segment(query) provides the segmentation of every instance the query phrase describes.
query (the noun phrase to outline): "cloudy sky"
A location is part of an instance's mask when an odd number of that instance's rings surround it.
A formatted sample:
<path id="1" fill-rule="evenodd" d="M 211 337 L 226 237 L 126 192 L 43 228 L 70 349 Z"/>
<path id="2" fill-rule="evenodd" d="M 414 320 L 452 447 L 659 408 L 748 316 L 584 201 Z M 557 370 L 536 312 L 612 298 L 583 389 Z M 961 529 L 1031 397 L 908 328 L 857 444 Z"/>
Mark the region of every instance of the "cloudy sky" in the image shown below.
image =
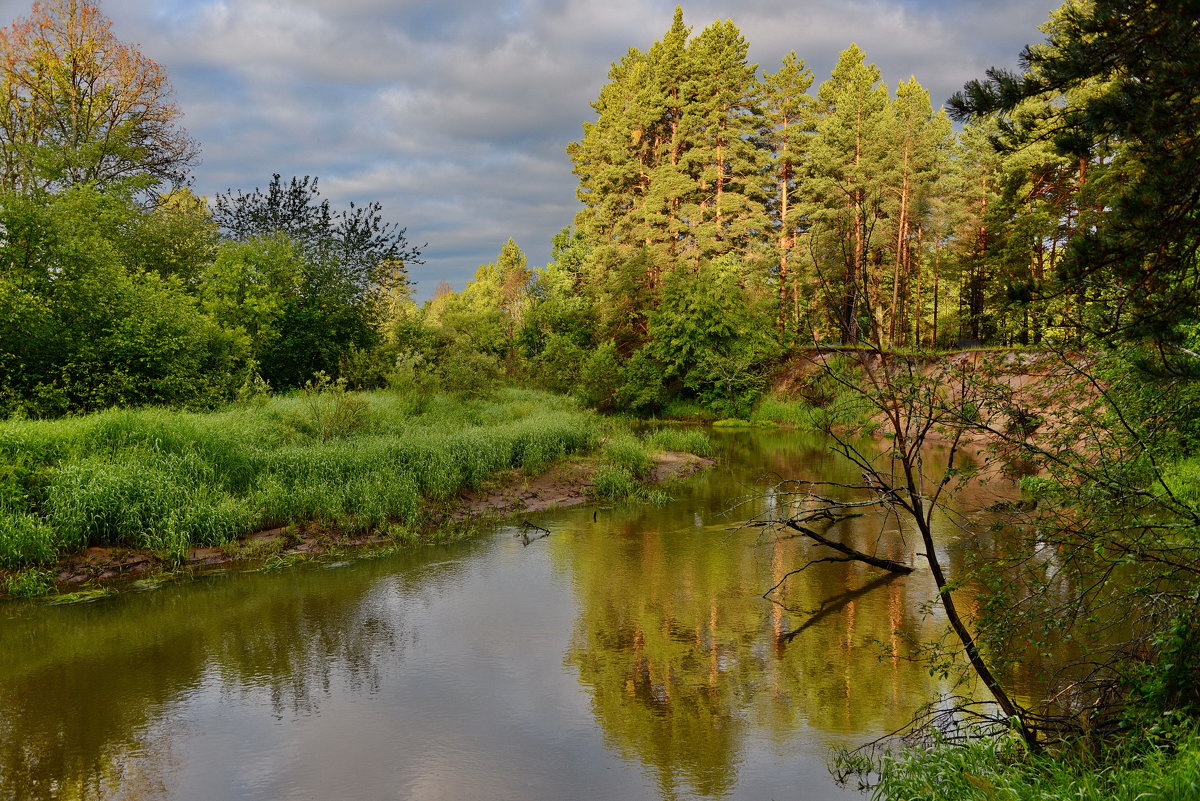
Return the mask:
<path id="1" fill-rule="evenodd" d="M 424 264 L 411 270 L 421 300 L 444 278 L 458 288 L 512 236 L 529 254 L 533 265 L 546 263 L 551 235 L 571 221 L 579 205 L 564 145 L 579 137 L 610 66 L 631 46 L 646 49 L 671 23 L 673 0 L 99 0 L 120 39 L 139 43 L 143 52 L 164 65 L 174 85 L 186 128 L 202 147 L 202 160 L 193 173 L 200 194 L 265 185 L 272 173 L 319 176 L 323 194 L 335 203 L 381 201 L 388 216 L 407 227 L 410 241 L 427 244 Z M 914 74 L 938 104 L 990 65 L 1013 66 L 1023 44 L 1041 39 L 1036 29 L 1060 3 L 1052 0 L 759 0 L 694 0 L 684 5 L 685 19 L 697 32 L 715 19 L 732 18 L 751 44 L 751 59 L 769 72 L 793 48 L 823 81 L 843 48 L 856 41 L 892 87 Z M 3 23 L 28 12 L 30 0 L 0 0 Z"/>

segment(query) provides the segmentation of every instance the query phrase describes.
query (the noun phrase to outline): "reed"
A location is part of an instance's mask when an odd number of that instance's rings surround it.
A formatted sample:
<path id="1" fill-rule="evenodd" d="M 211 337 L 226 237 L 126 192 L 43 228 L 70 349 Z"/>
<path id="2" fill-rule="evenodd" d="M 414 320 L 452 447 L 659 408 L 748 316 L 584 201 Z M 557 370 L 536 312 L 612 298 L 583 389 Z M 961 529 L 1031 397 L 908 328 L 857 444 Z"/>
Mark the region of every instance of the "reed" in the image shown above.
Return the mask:
<path id="1" fill-rule="evenodd" d="M 689 453 L 704 457 L 711 456 L 714 450 L 712 442 L 706 433 L 697 429 L 662 428 L 646 436 L 646 445 L 653 451 L 661 451 Z"/>
<path id="2" fill-rule="evenodd" d="M 0 566 L 9 569 L 48 563 L 64 551 L 95 545 L 146 547 L 168 556 L 178 556 L 193 545 L 219 545 L 260 529 L 311 521 L 355 532 L 415 522 L 429 503 L 446 500 L 503 470 L 543 471 L 554 460 L 595 449 L 599 441 L 599 420 L 569 399 L 531 391 L 503 390 L 488 398 L 465 400 L 434 396 L 417 405 L 396 392 L 350 393 L 338 388 L 254 402 L 203 415 L 156 408 L 114 411 L 55 422 L 11 421 L 0 424 Z"/>
<path id="3" fill-rule="evenodd" d="M 909 751 L 883 760 L 880 783 L 872 797 L 883 800 L 920 798 L 929 801 L 965 801 L 1065 799 L 1088 801 L 1177 801 L 1200 798 L 1200 732 L 1174 730 L 1144 738 L 1136 734 L 1095 754 L 1083 747 L 1058 753 L 1032 756 L 1009 741 L 981 741 L 962 747 L 945 745 L 926 750 Z"/>

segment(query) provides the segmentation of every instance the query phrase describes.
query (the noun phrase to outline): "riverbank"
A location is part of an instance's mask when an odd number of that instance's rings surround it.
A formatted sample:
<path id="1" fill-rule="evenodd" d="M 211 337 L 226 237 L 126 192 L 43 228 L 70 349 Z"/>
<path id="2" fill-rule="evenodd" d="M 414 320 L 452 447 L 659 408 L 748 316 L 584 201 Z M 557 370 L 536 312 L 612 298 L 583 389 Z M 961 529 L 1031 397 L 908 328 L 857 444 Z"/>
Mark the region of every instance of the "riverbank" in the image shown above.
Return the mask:
<path id="1" fill-rule="evenodd" d="M 168 559 L 150 549 L 108 546 L 94 546 L 66 555 L 49 569 L 58 590 L 68 590 L 85 585 L 100 585 L 167 572 L 200 571 L 246 562 L 269 562 L 276 564 L 309 559 L 329 554 L 450 541 L 466 536 L 481 526 L 492 525 L 520 515 L 583 504 L 596 500 L 590 492 L 594 475 L 605 466 L 599 458 L 583 458 L 552 464 L 544 473 L 531 477 L 516 469 L 493 476 L 480 489 L 468 491 L 432 513 L 428 522 L 418 529 L 347 532 L 319 523 L 304 523 L 255 532 L 222 545 L 194 547 L 178 558 Z M 689 453 L 663 452 L 652 454 L 653 469 L 647 483 L 657 484 L 686 477 L 715 464 L 713 459 Z"/>
<path id="2" fill-rule="evenodd" d="M 0 586 L 14 596 L 44 594 L 60 583 L 76 583 L 173 566 L 202 565 L 232 559 L 310 553 L 372 542 L 401 544 L 427 538 L 439 527 L 464 527 L 470 519 L 518 510 L 514 501 L 560 503 L 587 490 L 601 498 L 611 497 L 588 486 L 588 472 L 562 477 L 560 490 L 522 499 L 529 485 L 563 465 L 594 457 L 597 470 L 639 472 L 652 448 L 565 397 L 524 390 L 502 390 L 486 398 L 469 399 L 387 392 L 355 393 L 328 387 L 293 396 L 256 400 L 204 415 L 159 409 L 121 410 L 56 421 L 10 421 L 0 425 Z M 621 463 L 634 457 L 636 471 Z"/>

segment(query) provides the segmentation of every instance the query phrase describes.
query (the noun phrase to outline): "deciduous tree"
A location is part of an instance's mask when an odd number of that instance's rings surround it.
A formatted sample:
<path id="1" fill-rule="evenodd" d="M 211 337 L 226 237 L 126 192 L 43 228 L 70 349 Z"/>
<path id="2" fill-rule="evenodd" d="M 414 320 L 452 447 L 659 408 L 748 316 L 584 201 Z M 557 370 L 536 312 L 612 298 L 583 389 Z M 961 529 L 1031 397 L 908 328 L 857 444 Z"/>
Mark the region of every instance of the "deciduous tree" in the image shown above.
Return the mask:
<path id="1" fill-rule="evenodd" d="M 198 150 L 181 125 L 179 109 L 171 100 L 172 90 L 162 67 L 113 34 L 110 21 L 93 4 L 79 0 L 44 0 L 33 4 L 31 14 L 0 30 L 0 185 L 8 192 L 59 188 L 87 181 L 100 186 L 134 178 L 152 184 L 181 184 Z"/>

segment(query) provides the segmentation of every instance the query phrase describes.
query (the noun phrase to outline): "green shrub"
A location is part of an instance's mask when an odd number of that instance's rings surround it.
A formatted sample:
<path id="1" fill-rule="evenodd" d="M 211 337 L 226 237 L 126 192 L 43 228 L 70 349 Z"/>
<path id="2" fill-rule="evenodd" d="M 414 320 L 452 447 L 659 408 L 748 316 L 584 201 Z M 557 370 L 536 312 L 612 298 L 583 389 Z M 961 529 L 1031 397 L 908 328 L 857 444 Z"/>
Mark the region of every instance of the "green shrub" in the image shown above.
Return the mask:
<path id="1" fill-rule="evenodd" d="M 622 368 L 622 360 L 614 342 L 609 341 L 594 348 L 581 368 L 576 392 L 585 404 L 601 411 L 610 411 L 618 405 L 618 394 L 623 385 Z"/>
<path id="2" fill-rule="evenodd" d="M 288 425 L 296 431 L 324 442 L 349 436 L 364 428 L 370 422 L 370 405 L 360 394 L 347 391 L 345 380 L 332 381 L 325 373 L 318 373 L 314 379 L 307 382 L 300 395 L 301 405 L 287 420 Z"/>

